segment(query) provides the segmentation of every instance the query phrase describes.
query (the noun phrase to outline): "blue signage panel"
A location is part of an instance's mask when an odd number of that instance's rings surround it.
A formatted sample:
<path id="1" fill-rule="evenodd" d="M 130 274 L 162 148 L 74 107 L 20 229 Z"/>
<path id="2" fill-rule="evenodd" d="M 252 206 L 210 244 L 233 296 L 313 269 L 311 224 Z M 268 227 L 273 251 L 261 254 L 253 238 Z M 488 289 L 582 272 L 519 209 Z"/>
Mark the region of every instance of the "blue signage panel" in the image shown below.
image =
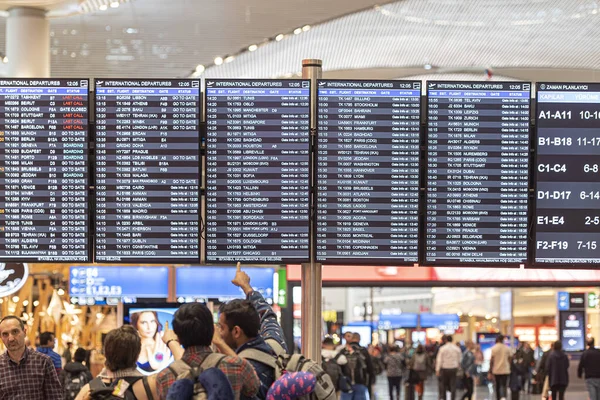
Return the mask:
<path id="1" fill-rule="evenodd" d="M 568 311 L 570 307 L 570 297 L 568 292 L 558 292 L 557 299 L 557 306 L 559 311 Z"/>
<path id="2" fill-rule="evenodd" d="M 183 267 L 176 270 L 176 293 L 177 297 L 186 297 L 216 299 L 225 299 L 244 298 L 244 293 L 230 282 L 236 274 L 236 267 Z M 243 270 L 250 276 L 252 287 L 266 298 L 273 299 L 273 288 L 274 268 L 247 268 Z"/>
<path id="3" fill-rule="evenodd" d="M 421 328 L 437 328 L 444 331 L 449 330 L 454 330 L 458 329 L 459 325 L 460 319 L 457 314 L 421 314 L 420 317 L 421 318 L 420 323 Z"/>
<path id="4" fill-rule="evenodd" d="M 380 314 L 379 321 L 379 329 L 387 330 L 404 328 L 404 329 L 417 327 L 417 321 L 418 317 L 417 314 L 411 313 L 402 313 L 404 314 L 390 315 L 386 315 Z"/>
<path id="5" fill-rule="evenodd" d="M 580 352 L 585 350 L 585 311 L 562 311 L 559 313 L 560 327 L 560 339 L 563 345 L 564 352 Z"/>
<path id="6" fill-rule="evenodd" d="M 168 298 L 168 267 L 108 267 L 72 266 L 70 270 L 70 276 L 69 295 L 77 297 L 119 297 L 156 298 Z"/>

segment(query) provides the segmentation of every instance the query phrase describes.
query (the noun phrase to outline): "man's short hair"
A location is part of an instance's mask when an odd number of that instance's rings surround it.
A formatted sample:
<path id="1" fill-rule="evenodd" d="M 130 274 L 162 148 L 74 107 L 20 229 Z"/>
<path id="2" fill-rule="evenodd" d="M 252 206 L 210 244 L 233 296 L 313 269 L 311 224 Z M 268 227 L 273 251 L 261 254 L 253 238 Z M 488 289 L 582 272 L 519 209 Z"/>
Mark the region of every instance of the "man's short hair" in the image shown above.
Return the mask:
<path id="1" fill-rule="evenodd" d="M 124 325 L 119 328 L 111 330 L 106 336 L 104 342 L 104 354 L 106 358 L 105 364 L 108 370 L 113 372 L 128 369 L 135 368 L 141 349 L 141 339 L 135 328 L 129 325 Z"/>
<path id="2" fill-rule="evenodd" d="M 0 324 L 5 321 L 8 320 L 15 320 L 18 322 L 21 329 L 23 331 L 25 326 L 22 320 L 18 317 L 13 315 L 8 315 L 0 319 Z"/>
<path id="3" fill-rule="evenodd" d="M 561 351 L 563 348 L 562 342 L 561 341 L 557 341 L 553 343 L 553 350 L 556 351 Z"/>
<path id="4" fill-rule="evenodd" d="M 322 344 L 326 346 L 335 345 L 334 339 L 330 337 L 326 337 L 323 341 Z"/>
<path id="5" fill-rule="evenodd" d="M 84 362 L 87 356 L 87 351 L 83 348 L 79 347 L 75 352 L 73 358 L 75 362 Z"/>
<path id="6" fill-rule="evenodd" d="M 361 335 L 360 334 L 355 332 L 354 334 L 353 332 L 353 338 L 352 340 L 356 343 L 360 342 L 361 338 Z"/>
<path id="7" fill-rule="evenodd" d="M 50 332 L 47 331 L 40 334 L 40 345 L 43 346 L 47 346 L 49 343 L 54 341 L 54 334 L 51 332 Z"/>
<path id="8" fill-rule="evenodd" d="M 591 338 L 589 338 L 587 342 L 587 346 L 590 348 L 594 348 L 595 346 L 595 340 L 592 336 Z"/>
<path id="9" fill-rule="evenodd" d="M 192 346 L 210 346 L 214 333 L 214 327 L 213 316 L 210 310 L 203 303 L 188 303 L 180 306 L 174 315 L 173 322 L 173 330 L 178 337 L 181 345 L 185 348 Z"/>
<path id="10" fill-rule="evenodd" d="M 452 335 L 448 335 L 446 336 L 446 340 L 448 343 L 452 343 L 453 341 L 453 337 Z"/>
<path id="11" fill-rule="evenodd" d="M 238 299 L 222 304 L 219 311 L 223 316 L 230 331 L 236 326 L 239 326 L 240 328 L 248 338 L 254 338 L 260 335 L 261 323 L 259 314 L 250 301 Z"/>
<path id="12" fill-rule="evenodd" d="M 496 343 L 502 343 L 504 340 L 504 335 L 500 334 L 499 334 L 496 339 Z"/>

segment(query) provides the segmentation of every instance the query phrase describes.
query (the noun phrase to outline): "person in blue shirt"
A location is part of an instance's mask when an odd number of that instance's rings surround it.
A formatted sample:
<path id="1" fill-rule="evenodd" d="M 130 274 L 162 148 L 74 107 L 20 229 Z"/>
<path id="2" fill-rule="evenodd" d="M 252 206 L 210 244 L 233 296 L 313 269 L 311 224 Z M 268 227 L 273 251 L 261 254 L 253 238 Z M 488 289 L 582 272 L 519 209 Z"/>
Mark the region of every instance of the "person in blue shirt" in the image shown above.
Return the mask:
<path id="1" fill-rule="evenodd" d="M 51 359 L 58 375 L 62 371 L 62 363 L 61 356 L 53 350 L 55 343 L 55 335 L 51 332 L 42 332 L 39 338 L 40 345 L 37 349 L 38 352 L 48 355 Z"/>

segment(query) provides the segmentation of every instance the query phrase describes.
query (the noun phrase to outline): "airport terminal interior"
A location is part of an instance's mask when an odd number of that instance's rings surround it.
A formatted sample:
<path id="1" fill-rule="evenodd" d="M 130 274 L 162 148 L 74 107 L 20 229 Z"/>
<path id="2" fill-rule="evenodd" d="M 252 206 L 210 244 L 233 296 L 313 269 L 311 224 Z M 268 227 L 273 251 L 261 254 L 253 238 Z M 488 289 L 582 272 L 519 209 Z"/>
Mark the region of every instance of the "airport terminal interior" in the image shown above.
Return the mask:
<path id="1" fill-rule="evenodd" d="M 104 343 L 123 325 L 133 325 L 142 343 L 130 375 L 153 379 L 169 371 L 169 364 L 191 353 L 178 336 L 177 311 L 201 302 L 210 312 L 215 329 L 212 350 L 240 358 L 255 337 L 243 332 L 244 344 L 219 344 L 256 319 L 271 361 L 302 354 L 326 374 L 272 367 L 267 385 L 256 360 L 262 387 L 254 398 L 277 400 L 278 373 L 307 377 L 313 400 L 465 400 L 600 399 L 600 309 L 600 2 L 593 0 L 278 0 L 0 0 L 0 327 L 0 370 L 29 360 L 14 349 L 52 354 L 62 398 L 74 400 L 87 381 L 69 373 L 73 360 L 84 354 L 89 377 L 119 382 Z M 0 375 L 0 399 L 59 399 L 9 387 Z M 236 329 L 226 320 L 246 297 L 252 303 Z M 5 325 L 7 316 L 21 323 L 9 333 Z M 318 391 L 324 381 L 334 383 L 328 395 Z M 238 398 L 240 390 L 232 380 L 230 399 Z M 126 398 L 127 387 L 110 398 Z"/>

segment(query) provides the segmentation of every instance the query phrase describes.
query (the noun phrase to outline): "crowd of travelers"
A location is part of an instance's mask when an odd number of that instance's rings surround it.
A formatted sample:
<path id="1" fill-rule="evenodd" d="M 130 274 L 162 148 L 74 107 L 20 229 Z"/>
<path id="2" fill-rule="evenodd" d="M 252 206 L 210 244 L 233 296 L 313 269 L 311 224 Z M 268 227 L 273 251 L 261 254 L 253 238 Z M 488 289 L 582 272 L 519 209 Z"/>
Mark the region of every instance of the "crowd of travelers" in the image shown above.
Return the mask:
<path id="1" fill-rule="evenodd" d="M 515 352 L 507 346 L 503 335 L 497 335 L 496 343 L 491 349 L 491 358 L 488 373 L 483 373 L 484 355 L 479 345 L 472 342 L 454 343 L 452 335 L 444 335 L 440 343 L 420 344 L 413 346 L 408 342 L 401 348 L 395 345 L 371 346 L 365 349 L 360 346 L 360 335 L 347 332 L 344 336 L 345 344 L 336 349 L 331 338 L 324 339 L 322 354 L 324 365 L 336 363 L 349 385 L 338 386 L 343 400 L 360 400 L 372 398 L 373 389 L 377 376 L 381 374 L 387 376 L 390 400 L 401 399 L 402 387 L 405 391 L 405 400 L 420 400 L 424 398 L 425 383 L 428 379 L 437 380 L 438 394 L 437 398 L 441 400 L 451 399 L 472 400 L 476 385 L 485 384 L 484 392 L 488 393 L 488 385 L 492 387 L 496 400 L 519 400 L 522 392 L 541 396 L 541 400 L 564 400 L 569 381 L 569 358 L 562 348 L 562 341 L 554 342 L 551 349 L 536 359 L 535 352 L 527 342 L 521 342 Z M 591 337 L 587 342 L 588 348 L 583 354 L 578 367 L 578 376 L 585 379 L 590 400 L 600 400 L 600 353 Z"/>
<path id="2" fill-rule="evenodd" d="M 220 306 L 218 323 L 214 325 L 213 314 L 203 303 L 182 304 L 174 314 L 171 328 L 166 324 L 161 337 L 163 347 L 169 349 L 175 361 L 157 373 L 149 375 L 141 372 L 138 363 L 143 347 L 142 335 L 131 325 L 125 325 L 109 332 L 103 341 L 104 369 L 94 377 L 90 371 L 90 353 L 81 347 L 74 350 L 69 344 L 61 356 L 54 351 L 56 337 L 48 331 L 40 335 L 37 348 L 31 347 L 27 337 L 27 326 L 16 316 L 5 316 L 0 321 L 0 336 L 7 350 L 0 358 L 0 400 L 115 400 L 286 400 L 299 399 L 322 400 L 374 400 L 374 389 L 378 376 L 387 376 L 390 399 L 423 400 L 427 380 L 438 381 L 438 399 L 472 400 L 475 386 L 484 382 L 493 384 L 496 400 L 519 400 L 520 391 L 541 394 L 543 399 L 563 400 L 569 383 L 569 360 L 559 341 L 536 362 L 533 349 L 525 342 L 513 353 L 500 334 L 492 348 L 488 374 L 482 374 L 484 357 L 479 346 L 471 342 L 457 344 L 451 335 L 444 335 L 440 343 L 373 346 L 362 347 L 359 333 L 346 332 L 340 345 L 331 337 L 326 337 L 322 344 L 322 363 L 317 363 L 299 354 L 289 354 L 282 329 L 273 310 L 261 294 L 253 290 L 249 276 L 239 268 L 232 282 L 244 292 L 246 299 L 227 302 Z M 578 367 L 578 376 L 585 379 L 591 400 L 600 400 L 600 351 L 595 349 L 594 340 L 590 339 Z"/>

